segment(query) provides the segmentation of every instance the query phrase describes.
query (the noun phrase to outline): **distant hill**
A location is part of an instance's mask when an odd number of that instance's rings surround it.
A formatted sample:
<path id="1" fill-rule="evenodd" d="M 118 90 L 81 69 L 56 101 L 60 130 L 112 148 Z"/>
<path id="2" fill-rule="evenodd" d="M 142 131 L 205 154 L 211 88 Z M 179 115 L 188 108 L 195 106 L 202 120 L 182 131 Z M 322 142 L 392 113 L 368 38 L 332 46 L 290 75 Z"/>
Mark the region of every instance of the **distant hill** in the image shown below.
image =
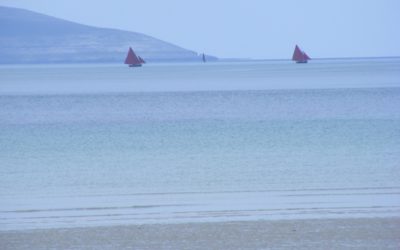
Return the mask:
<path id="1" fill-rule="evenodd" d="M 37 63 L 116 63 L 123 62 L 130 46 L 143 58 L 149 62 L 196 61 L 200 61 L 201 57 L 197 53 L 146 35 L 139 33 L 112 29 L 92 27 L 21 9 L 5 7 L 0 7 L 0 64 Z M 208 56 L 208 60 L 218 60 L 214 57 Z"/>

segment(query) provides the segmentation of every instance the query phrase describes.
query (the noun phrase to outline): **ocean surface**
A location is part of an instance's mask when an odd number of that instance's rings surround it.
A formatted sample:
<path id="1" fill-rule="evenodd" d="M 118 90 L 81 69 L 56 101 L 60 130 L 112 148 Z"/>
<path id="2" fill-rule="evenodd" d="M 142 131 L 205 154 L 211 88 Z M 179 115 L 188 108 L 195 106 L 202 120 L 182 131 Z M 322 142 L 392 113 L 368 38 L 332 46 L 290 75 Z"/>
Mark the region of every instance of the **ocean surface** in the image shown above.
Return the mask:
<path id="1" fill-rule="evenodd" d="M 304 66 L 285 61 L 190 64 L 150 64 L 140 68 L 129 68 L 124 65 L 42 65 L 0 66 L 0 230 L 14 230 L 158 223 L 166 223 L 323 218 L 383 217 L 400 216 L 400 59 L 315 60 Z"/>

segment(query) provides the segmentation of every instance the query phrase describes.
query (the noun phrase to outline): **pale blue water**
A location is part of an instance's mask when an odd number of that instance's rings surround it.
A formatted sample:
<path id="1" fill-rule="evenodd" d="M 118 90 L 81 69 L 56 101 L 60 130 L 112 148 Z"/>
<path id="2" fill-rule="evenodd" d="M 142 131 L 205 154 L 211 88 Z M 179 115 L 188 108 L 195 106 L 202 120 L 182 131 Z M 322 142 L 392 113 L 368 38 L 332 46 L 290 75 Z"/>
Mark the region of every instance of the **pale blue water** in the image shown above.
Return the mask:
<path id="1" fill-rule="evenodd" d="M 117 65 L 27 66 L 0 66 L 0 230 L 120 224 L 234 220 L 350 216 L 400 216 L 400 59 L 383 59 L 378 60 L 317 61 L 307 65 L 298 65 L 286 62 L 230 63 L 199 65 L 147 65 L 141 69 L 130 69 Z"/>

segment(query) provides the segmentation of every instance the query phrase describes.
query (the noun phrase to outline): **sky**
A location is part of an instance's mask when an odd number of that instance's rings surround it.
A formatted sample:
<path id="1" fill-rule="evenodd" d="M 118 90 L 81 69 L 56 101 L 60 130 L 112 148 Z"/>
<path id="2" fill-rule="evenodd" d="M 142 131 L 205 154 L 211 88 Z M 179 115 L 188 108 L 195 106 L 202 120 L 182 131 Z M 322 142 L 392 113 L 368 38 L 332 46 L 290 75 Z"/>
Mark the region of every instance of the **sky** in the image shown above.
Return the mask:
<path id="1" fill-rule="evenodd" d="M 221 58 L 283 59 L 291 57 L 296 43 L 313 58 L 351 57 L 400 56 L 400 0 L 235 0 L 71 0 L 0 0 L 0 6 L 18 7 L 93 26 L 121 29 L 143 33 L 194 51 L 217 56 Z"/>

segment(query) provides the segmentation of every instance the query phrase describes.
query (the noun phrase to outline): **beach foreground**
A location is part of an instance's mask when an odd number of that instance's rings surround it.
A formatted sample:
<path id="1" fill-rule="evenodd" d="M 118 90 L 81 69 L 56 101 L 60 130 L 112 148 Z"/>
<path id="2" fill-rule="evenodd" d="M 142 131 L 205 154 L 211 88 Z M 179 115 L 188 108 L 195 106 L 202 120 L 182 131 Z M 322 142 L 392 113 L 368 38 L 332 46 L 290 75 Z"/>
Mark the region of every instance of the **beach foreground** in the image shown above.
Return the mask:
<path id="1" fill-rule="evenodd" d="M 61 229 L 50 229 L 15 231 L 6 231 L 0 232 L 0 243 L 3 250 L 12 249 L 400 249 L 400 218 L 356 218 L 352 219 L 329 219 L 293 220 L 242 222 L 200 223 L 178 224 L 164 224 L 100 227 Z"/>

